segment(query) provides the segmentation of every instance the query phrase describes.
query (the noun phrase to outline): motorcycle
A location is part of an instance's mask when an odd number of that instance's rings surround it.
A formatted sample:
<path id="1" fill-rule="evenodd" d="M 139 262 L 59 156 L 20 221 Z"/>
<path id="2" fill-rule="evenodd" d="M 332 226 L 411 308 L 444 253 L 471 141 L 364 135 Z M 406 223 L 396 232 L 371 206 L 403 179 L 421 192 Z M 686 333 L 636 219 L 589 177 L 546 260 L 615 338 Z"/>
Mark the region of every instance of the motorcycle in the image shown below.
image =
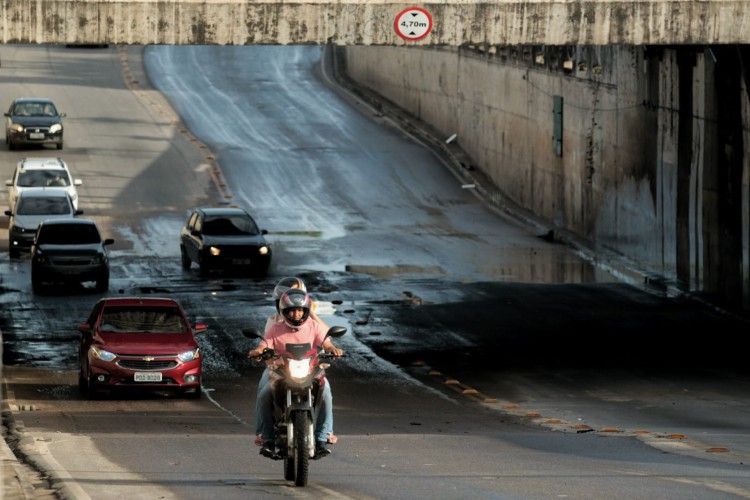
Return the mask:
<path id="1" fill-rule="evenodd" d="M 287 343 L 283 351 L 266 348 L 260 356 L 262 360 L 280 360 L 279 368 L 269 370 L 269 375 L 273 385 L 273 397 L 276 445 L 279 451 L 271 458 L 284 461 L 284 479 L 296 482 L 295 486 L 306 486 L 308 479 L 309 460 L 317 458 L 315 454 L 316 446 L 314 431 L 319 408 L 322 398 L 318 397 L 324 383 L 325 371 L 330 365 L 322 361 L 337 357 L 314 347 L 310 343 L 298 344 Z M 326 337 L 338 338 L 344 335 L 348 329 L 335 325 L 328 330 Z M 243 335 L 248 338 L 264 339 L 258 329 L 254 328 L 242 329 Z"/>

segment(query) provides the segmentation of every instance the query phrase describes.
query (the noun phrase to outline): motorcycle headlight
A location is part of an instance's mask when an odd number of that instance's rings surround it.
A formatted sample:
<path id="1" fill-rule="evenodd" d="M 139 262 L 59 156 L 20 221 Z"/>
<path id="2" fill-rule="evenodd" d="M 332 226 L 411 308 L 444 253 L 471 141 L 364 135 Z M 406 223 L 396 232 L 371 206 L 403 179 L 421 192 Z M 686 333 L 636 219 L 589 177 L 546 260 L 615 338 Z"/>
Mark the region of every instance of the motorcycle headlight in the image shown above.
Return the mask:
<path id="1" fill-rule="evenodd" d="M 303 380 L 309 375 L 310 371 L 310 357 L 302 360 L 289 360 L 288 364 L 290 376 L 296 380 Z"/>
<path id="2" fill-rule="evenodd" d="M 19 124 L 13 123 L 12 125 L 11 123 L 10 129 L 13 131 L 21 133 L 24 132 L 24 128 L 23 126 Z"/>
<path id="3" fill-rule="evenodd" d="M 62 125 L 60 124 L 54 124 L 50 127 L 49 132 L 52 133 L 56 133 L 62 131 Z"/>
<path id="4" fill-rule="evenodd" d="M 110 352 L 99 348 L 94 346 L 91 347 L 91 352 L 94 357 L 107 362 L 113 361 L 116 357 L 116 354 Z"/>
<path id="5" fill-rule="evenodd" d="M 211 246 L 213 247 L 210 247 L 209 251 L 212 256 L 219 256 L 221 253 L 221 249 L 217 247 Z"/>
<path id="6" fill-rule="evenodd" d="M 269 249 L 266 245 L 262 246 L 258 249 L 260 255 L 266 255 L 269 253 Z"/>
<path id="7" fill-rule="evenodd" d="M 187 362 L 200 358 L 200 350 L 201 349 L 198 348 L 185 352 L 182 353 L 177 356 L 182 362 Z"/>

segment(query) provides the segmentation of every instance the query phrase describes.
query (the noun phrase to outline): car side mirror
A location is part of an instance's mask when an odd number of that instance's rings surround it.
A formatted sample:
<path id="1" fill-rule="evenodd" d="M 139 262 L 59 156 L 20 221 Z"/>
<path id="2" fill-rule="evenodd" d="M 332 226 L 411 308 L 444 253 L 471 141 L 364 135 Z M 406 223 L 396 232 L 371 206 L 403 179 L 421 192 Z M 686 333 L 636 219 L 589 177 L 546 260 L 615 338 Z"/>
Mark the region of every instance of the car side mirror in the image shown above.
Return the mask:
<path id="1" fill-rule="evenodd" d="M 91 328 L 89 324 L 84 322 L 79 324 L 78 323 L 77 330 L 83 334 L 90 334 L 91 332 Z"/>
<path id="2" fill-rule="evenodd" d="M 81 209 L 77 209 L 79 210 L 75 210 L 75 215 L 80 215 L 84 214 L 84 211 Z"/>
<path id="3" fill-rule="evenodd" d="M 264 235 L 268 234 L 268 230 L 264 229 L 261 229 L 261 234 Z"/>
<path id="4" fill-rule="evenodd" d="M 13 185 L 13 181 L 12 179 L 8 179 L 7 181 L 6 179 L 5 185 L 10 187 L 11 186 Z"/>
<path id="5" fill-rule="evenodd" d="M 115 243 L 114 239 L 110 238 L 108 238 L 103 241 L 103 245 L 111 245 Z"/>
<path id="6" fill-rule="evenodd" d="M 74 179 L 74 183 L 73 181 L 74 186 L 81 186 L 83 183 L 81 179 Z"/>
<path id="7" fill-rule="evenodd" d="M 6 112 L 5 114 L 4 112 L 4 116 L 9 117 L 11 116 L 10 113 Z"/>
<path id="8" fill-rule="evenodd" d="M 197 333 L 198 332 L 202 332 L 207 330 L 208 328 L 207 324 L 203 323 L 196 323 L 194 326 L 193 330 Z"/>
<path id="9" fill-rule="evenodd" d="M 12 211 L 8 210 L 4 210 L 6 211 L 4 212 L 6 216 L 10 216 L 9 217 L 13 215 Z"/>
<path id="10" fill-rule="evenodd" d="M 59 116 L 61 118 L 63 118 L 67 116 L 67 113 L 63 112 L 64 113 L 60 113 Z"/>

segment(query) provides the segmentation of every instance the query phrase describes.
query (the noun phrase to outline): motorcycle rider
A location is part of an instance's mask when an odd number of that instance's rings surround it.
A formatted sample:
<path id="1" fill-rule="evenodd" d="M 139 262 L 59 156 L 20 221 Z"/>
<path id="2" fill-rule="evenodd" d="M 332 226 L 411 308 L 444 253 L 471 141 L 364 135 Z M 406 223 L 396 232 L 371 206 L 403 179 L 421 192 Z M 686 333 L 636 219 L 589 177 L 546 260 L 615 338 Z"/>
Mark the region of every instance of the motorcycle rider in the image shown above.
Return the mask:
<path id="1" fill-rule="evenodd" d="M 309 343 L 315 348 L 321 347 L 336 356 L 341 356 L 344 352 L 335 346 L 330 339 L 326 337 L 326 332 L 316 320 L 309 321 L 312 302 L 307 292 L 299 288 L 291 288 L 280 295 L 279 302 L 279 312 L 283 321 L 271 324 L 264 336 L 264 340 L 247 354 L 250 358 L 258 358 L 265 348 L 284 350 L 287 343 Z M 268 377 L 263 377 L 259 384 L 256 406 L 256 425 L 260 431 L 263 444 L 259 454 L 271 458 L 276 457 L 273 405 L 273 381 Z M 327 446 L 333 435 L 333 418 L 332 397 L 329 383 L 325 378 L 321 387 L 319 415 L 316 421 L 315 435 L 316 443 L 315 458 L 326 456 L 331 453 Z"/>
<path id="2" fill-rule="evenodd" d="M 306 286 L 302 279 L 295 277 L 285 277 L 278 281 L 272 293 L 275 308 L 275 312 L 268 317 L 264 329 L 264 335 L 268 332 L 270 327 L 276 323 L 283 323 L 283 318 L 279 310 L 279 300 L 282 294 L 288 290 L 293 289 L 298 289 L 306 291 Z M 263 439 L 260 424 L 262 418 L 256 410 L 256 434 L 255 445 L 263 447 Z M 320 324 L 324 331 L 328 331 L 329 327 L 315 312 L 316 304 L 313 300 L 310 310 L 310 317 Z M 269 372 L 267 367 L 261 377 L 258 387 L 258 399 L 260 396 L 260 392 L 268 381 Z M 335 435 L 331 434 L 329 438 L 330 442 L 335 443 L 336 439 Z M 271 363 L 270 359 L 267 364 Z"/>

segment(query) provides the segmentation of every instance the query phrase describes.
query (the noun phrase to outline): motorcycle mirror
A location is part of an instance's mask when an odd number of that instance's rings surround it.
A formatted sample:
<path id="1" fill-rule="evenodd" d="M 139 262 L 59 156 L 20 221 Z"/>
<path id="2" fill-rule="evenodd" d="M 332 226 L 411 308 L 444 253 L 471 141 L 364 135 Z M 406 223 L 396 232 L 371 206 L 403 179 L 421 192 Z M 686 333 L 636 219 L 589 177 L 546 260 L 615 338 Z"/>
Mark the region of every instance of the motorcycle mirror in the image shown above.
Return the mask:
<path id="1" fill-rule="evenodd" d="M 330 328 L 329 329 L 326 335 L 326 336 L 336 338 L 338 338 L 342 336 L 346 333 L 347 329 L 346 327 L 338 326 L 334 326 Z"/>
<path id="2" fill-rule="evenodd" d="M 254 327 L 252 327 L 248 328 L 242 329 L 242 333 L 245 337 L 250 338 L 258 338 L 263 339 L 263 337 L 258 329 Z"/>

